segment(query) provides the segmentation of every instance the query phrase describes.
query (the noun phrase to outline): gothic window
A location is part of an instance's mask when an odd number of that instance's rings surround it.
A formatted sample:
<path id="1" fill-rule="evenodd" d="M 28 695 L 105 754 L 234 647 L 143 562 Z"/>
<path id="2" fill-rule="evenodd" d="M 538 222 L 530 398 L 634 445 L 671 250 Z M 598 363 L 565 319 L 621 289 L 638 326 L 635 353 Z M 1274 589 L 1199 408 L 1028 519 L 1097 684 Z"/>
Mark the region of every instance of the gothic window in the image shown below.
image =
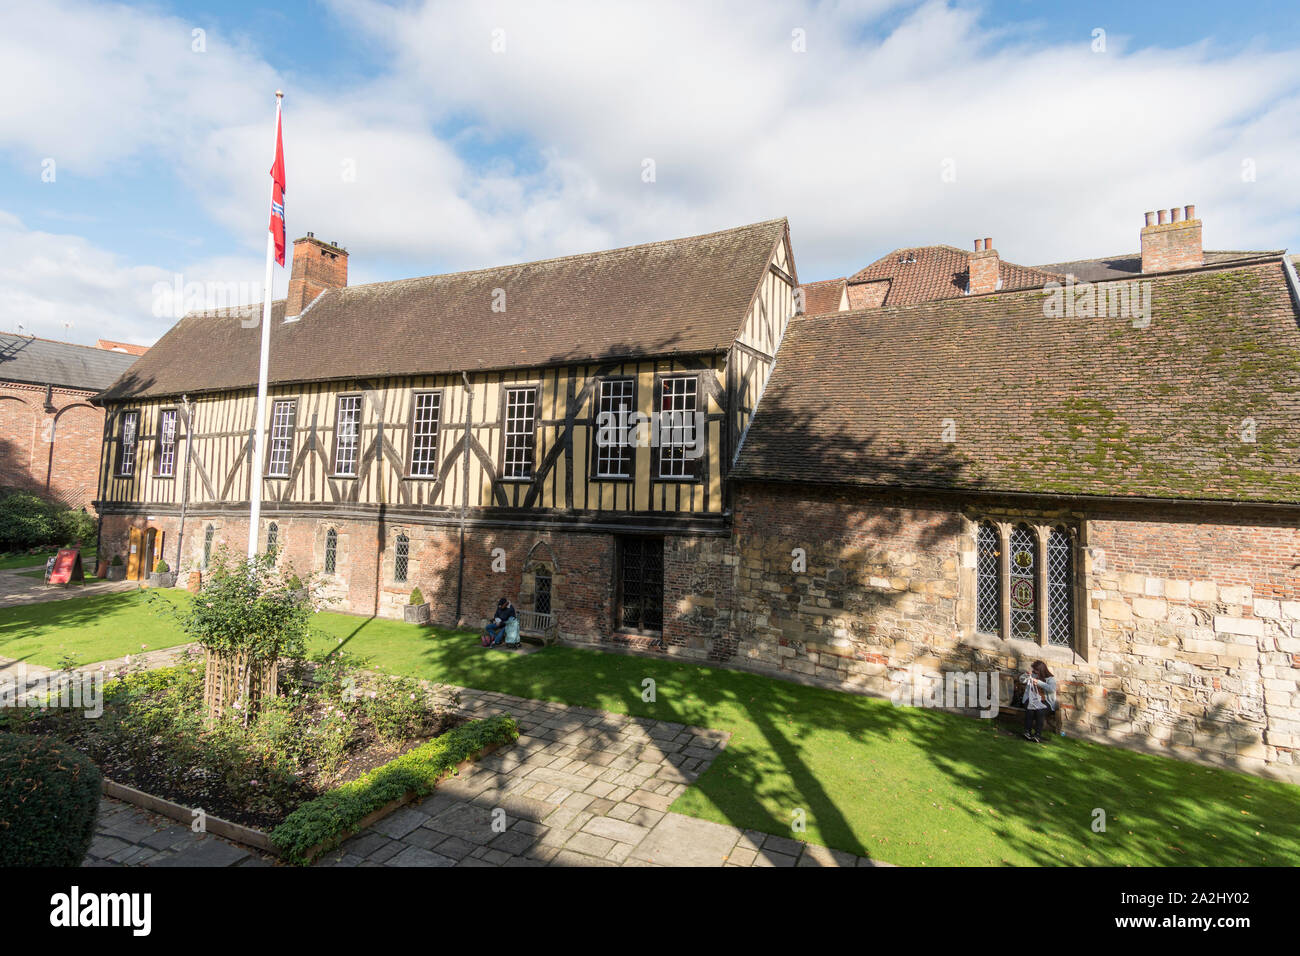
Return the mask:
<path id="1" fill-rule="evenodd" d="M 278 524 L 275 522 L 271 522 L 267 531 L 266 552 L 271 555 L 277 550 L 278 542 Z"/>
<path id="2" fill-rule="evenodd" d="M 215 531 L 213 525 L 209 524 L 205 528 L 203 551 L 203 562 L 202 566 L 205 571 L 208 568 L 210 563 L 214 541 Z"/>
<path id="3" fill-rule="evenodd" d="M 1071 539 L 1067 531 L 1060 527 L 1053 527 L 1049 532 L 1047 550 L 1047 634 L 1049 644 L 1069 647 L 1072 643 L 1073 626 L 1072 603 L 1073 564 Z"/>
<path id="4" fill-rule="evenodd" d="M 977 536 L 977 629 L 986 632 L 997 633 L 1001 626 L 1002 593 L 1000 560 L 1001 550 L 998 531 L 990 521 L 982 521 Z"/>
<path id="5" fill-rule="evenodd" d="M 1025 521 L 1018 522 L 1004 534 L 993 521 L 983 520 L 978 524 L 975 537 L 975 630 L 1028 641 L 1038 644 L 1072 648 L 1075 642 L 1075 536 L 1067 526 Z M 1004 541 L 1007 556 L 1003 561 Z"/>
<path id="6" fill-rule="evenodd" d="M 1010 629 L 1012 637 L 1038 641 L 1037 615 L 1038 601 L 1038 552 L 1036 536 L 1027 524 L 1020 523 L 1012 531 L 1009 544 L 1010 562 L 1008 586 L 1008 600 L 1011 612 Z"/>
<path id="7" fill-rule="evenodd" d="M 406 583 L 408 574 L 409 552 L 409 539 L 405 534 L 401 534 L 396 538 L 394 569 L 394 580 L 399 583 Z"/>
<path id="8" fill-rule="evenodd" d="M 329 574 L 334 574 L 336 569 L 337 557 L 337 533 L 334 528 L 330 528 L 327 532 L 325 541 L 324 564 L 324 573 Z"/>

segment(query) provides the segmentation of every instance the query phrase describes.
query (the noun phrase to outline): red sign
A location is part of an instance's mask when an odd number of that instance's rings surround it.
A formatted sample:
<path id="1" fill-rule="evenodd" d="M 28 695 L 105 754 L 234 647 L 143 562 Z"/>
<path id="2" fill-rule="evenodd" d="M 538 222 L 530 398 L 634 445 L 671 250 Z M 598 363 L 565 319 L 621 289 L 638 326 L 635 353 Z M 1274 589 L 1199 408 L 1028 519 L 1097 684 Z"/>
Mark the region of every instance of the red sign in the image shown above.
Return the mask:
<path id="1" fill-rule="evenodd" d="M 73 581 L 84 583 L 85 579 L 79 549 L 59 549 L 46 583 L 67 585 Z"/>

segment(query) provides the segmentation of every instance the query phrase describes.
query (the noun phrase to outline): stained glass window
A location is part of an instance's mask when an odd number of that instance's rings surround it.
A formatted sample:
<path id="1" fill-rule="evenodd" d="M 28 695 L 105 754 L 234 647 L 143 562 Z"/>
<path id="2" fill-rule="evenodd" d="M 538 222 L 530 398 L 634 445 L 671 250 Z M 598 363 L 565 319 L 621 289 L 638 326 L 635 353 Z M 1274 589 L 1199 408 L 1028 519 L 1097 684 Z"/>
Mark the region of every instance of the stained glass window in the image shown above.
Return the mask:
<path id="1" fill-rule="evenodd" d="M 1010 537 L 1010 564 L 1008 588 L 1008 599 L 1011 621 L 1010 628 L 1012 637 L 1027 639 L 1036 641 L 1038 636 L 1037 613 L 1038 583 L 1037 579 L 1038 553 L 1036 534 L 1023 522 L 1014 528 Z"/>
<path id="2" fill-rule="evenodd" d="M 210 563 L 215 534 L 215 530 L 212 524 L 208 524 L 205 530 L 203 556 L 203 569 L 207 569 Z"/>
<path id="3" fill-rule="evenodd" d="M 266 553 L 273 553 L 277 550 L 278 542 L 278 523 L 272 522 L 268 527 L 267 534 Z"/>

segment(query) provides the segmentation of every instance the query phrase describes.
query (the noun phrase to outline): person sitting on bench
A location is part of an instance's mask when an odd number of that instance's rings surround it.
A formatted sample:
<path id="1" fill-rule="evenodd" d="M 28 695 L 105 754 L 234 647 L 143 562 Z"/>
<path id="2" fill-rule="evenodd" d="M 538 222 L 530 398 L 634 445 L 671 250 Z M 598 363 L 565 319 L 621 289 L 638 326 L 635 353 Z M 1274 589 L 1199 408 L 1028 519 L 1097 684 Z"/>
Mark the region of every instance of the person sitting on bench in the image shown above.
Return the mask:
<path id="1" fill-rule="evenodd" d="M 498 601 L 492 622 L 488 624 L 486 629 L 491 642 L 491 646 L 499 646 L 504 642 L 507 624 L 509 620 L 516 617 L 516 611 L 512 604 L 503 596 Z"/>
<path id="2" fill-rule="evenodd" d="M 1030 672 L 1021 675 L 1020 680 L 1024 687 L 1025 725 L 1024 737 L 1028 740 L 1042 743 L 1041 735 L 1047 715 L 1057 710 L 1057 682 L 1043 661 L 1037 660 L 1031 666 Z"/>

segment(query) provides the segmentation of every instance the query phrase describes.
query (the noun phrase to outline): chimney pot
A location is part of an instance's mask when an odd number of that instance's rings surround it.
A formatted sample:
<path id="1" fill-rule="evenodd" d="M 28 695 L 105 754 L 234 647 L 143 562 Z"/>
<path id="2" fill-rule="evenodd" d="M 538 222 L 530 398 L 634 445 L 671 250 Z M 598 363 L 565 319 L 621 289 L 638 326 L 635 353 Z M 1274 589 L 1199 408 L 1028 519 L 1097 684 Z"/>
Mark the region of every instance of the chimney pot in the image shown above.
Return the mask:
<path id="1" fill-rule="evenodd" d="M 979 252 L 982 248 L 982 240 L 977 238 L 974 242 L 974 251 Z"/>
<path id="2" fill-rule="evenodd" d="M 1147 224 L 1141 232 L 1141 253 L 1142 273 L 1149 274 L 1196 268 L 1204 265 L 1201 222 L 1195 218 L 1195 205 L 1158 210 L 1158 223 L 1153 224 L 1151 212 L 1146 213 Z M 1178 229 L 1160 228 L 1168 225 L 1179 225 Z"/>
<path id="3" fill-rule="evenodd" d="M 992 251 L 994 247 L 993 246 L 991 238 L 986 237 L 984 240 L 984 249 L 987 251 Z"/>
<path id="4" fill-rule="evenodd" d="M 1150 226 L 1155 224 L 1155 211 L 1149 211 L 1145 213 L 1145 226 Z"/>

